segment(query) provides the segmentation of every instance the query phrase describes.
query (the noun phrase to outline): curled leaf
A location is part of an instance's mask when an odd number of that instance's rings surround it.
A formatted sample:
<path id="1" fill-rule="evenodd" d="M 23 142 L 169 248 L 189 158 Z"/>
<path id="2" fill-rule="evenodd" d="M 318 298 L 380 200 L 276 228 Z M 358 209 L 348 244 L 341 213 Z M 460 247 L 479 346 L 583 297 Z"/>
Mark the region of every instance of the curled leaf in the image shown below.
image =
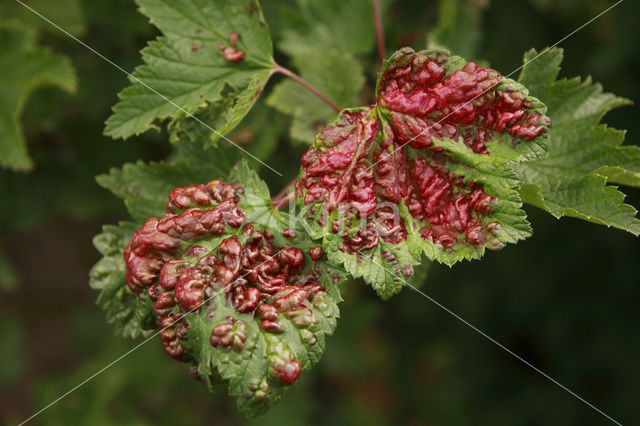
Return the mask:
<path id="1" fill-rule="evenodd" d="M 268 193 L 257 177 L 242 163 L 232 176 L 245 179 L 247 192 L 240 183 L 228 185 L 217 179 L 208 183 L 176 188 L 170 193 L 165 215 L 159 218 L 150 218 L 131 237 L 122 254 L 124 263 L 115 276 L 108 273 L 114 269 L 94 268 L 94 276 L 112 286 L 126 276 L 126 286 L 117 288 L 128 301 L 126 316 L 143 309 L 154 319 L 165 350 L 172 358 L 190 364 L 193 375 L 210 387 L 221 379 L 228 382 L 230 394 L 238 396 L 239 407 L 249 416 L 261 414 L 280 399 L 284 390 L 298 379 L 299 375 L 318 361 L 324 349 L 324 336 L 333 332 L 338 314 L 337 304 L 341 299 L 335 283 L 341 278 L 322 263 L 324 259 L 316 244 L 294 231 L 272 233 L 268 227 L 258 223 L 270 211 Z M 107 307 L 116 315 L 118 306 L 112 304 Z M 105 262 L 114 263 L 110 256 Z M 113 250 L 104 252 L 111 256 Z"/>

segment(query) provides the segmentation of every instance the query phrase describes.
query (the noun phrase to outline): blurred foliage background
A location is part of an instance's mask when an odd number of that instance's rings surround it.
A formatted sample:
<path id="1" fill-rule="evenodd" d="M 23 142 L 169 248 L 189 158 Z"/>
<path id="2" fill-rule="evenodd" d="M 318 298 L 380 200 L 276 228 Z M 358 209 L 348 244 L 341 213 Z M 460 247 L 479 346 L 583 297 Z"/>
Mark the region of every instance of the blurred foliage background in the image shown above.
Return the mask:
<path id="1" fill-rule="evenodd" d="M 465 425 L 527 425 L 608 424 L 606 419 L 415 292 L 407 290 L 384 304 L 368 287 L 356 282 L 346 285 L 340 323 L 319 366 L 303 377 L 268 415 L 248 423 L 222 388 L 210 395 L 185 369 L 165 355 L 159 342 L 148 343 L 31 421 L 35 425 L 210 425 L 272 424 Z M 164 134 L 148 134 L 125 143 L 102 137 L 103 124 L 127 79 L 121 72 L 10 0 L 0 4 L 0 20 L 36 30 L 39 43 L 69 57 L 79 82 L 75 94 L 55 88 L 42 88 L 29 97 L 20 120 L 36 168 L 28 173 L 0 171 L 0 424 L 17 424 L 135 345 L 114 335 L 87 284 L 87 272 L 99 256 L 90 242 L 103 223 L 113 223 L 127 216 L 121 203 L 95 183 L 94 176 L 129 161 L 165 159 L 171 150 Z M 449 268 L 433 264 L 423 287 L 425 292 L 622 423 L 639 424 L 640 342 L 640 241 L 629 234 L 570 219 L 557 220 L 533 208 L 528 209 L 535 234 L 525 242 L 488 255 L 482 260 Z M 609 0 L 446 0 L 443 7 L 460 7 L 462 15 L 448 18 L 437 1 L 387 0 L 384 18 L 388 52 L 406 44 L 420 50 L 440 19 L 440 37 L 456 45 L 458 50 L 506 74 L 520 66 L 524 50 L 551 45 L 614 3 Z M 627 1 L 562 43 L 565 53 L 562 76 L 591 75 L 609 91 L 636 101 L 640 98 L 640 54 L 637 50 L 639 2 Z M 138 52 L 156 33 L 130 0 L 32 1 L 33 8 L 48 6 L 50 18 L 128 71 L 141 62 Z M 284 178 L 263 172 L 274 193 L 297 173 L 297 163 L 304 146 L 290 141 L 291 112 L 271 108 L 262 101 L 232 137 L 256 149 L 268 163 L 288 171 Z M 355 34 L 372 38 L 372 19 L 357 27 L 332 14 L 333 2 L 325 3 L 307 19 L 330 22 L 328 34 L 338 48 Z M 262 0 L 276 46 L 288 29 L 287 7 L 297 8 L 294 1 Z M 604 122 L 628 130 L 627 143 L 640 142 L 638 105 L 610 112 Z M 360 102 L 372 93 L 378 66 L 374 48 L 357 54 L 366 77 Z M 287 54 L 305 46 L 288 43 L 279 53 L 278 62 L 288 64 Z M 629 189 L 629 203 L 640 206 L 640 193 Z M 465 25 L 447 29 L 447 20 L 461 20 Z"/>

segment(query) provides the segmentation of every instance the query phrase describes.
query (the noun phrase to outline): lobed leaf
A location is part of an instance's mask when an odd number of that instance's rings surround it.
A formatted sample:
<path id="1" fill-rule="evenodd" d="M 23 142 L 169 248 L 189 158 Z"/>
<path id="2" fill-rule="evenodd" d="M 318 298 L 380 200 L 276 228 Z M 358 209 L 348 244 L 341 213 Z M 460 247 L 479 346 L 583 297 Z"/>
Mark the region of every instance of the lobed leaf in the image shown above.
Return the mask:
<path id="1" fill-rule="evenodd" d="M 133 74 L 132 85 L 120 93 L 120 101 L 114 108 L 114 114 L 107 120 L 105 133 L 115 138 L 124 138 L 141 133 L 151 128 L 158 128 L 161 122 L 167 118 L 182 121 L 191 116 L 206 117 L 205 123 L 218 132 L 210 132 L 212 141 L 232 130 L 248 112 L 263 89 L 272 72 L 272 45 L 268 29 L 258 2 L 254 0 L 231 2 L 220 0 L 137 0 L 141 10 L 163 34 L 141 52 L 145 63 L 137 68 Z"/>
<path id="2" fill-rule="evenodd" d="M 460 260 L 481 257 L 486 248 L 496 249 L 529 236 L 531 232 L 517 189 L 519 181 L 511 166 L 540 157 L 545 153 L 545 137 L 549 124 L 544 104 L 529 95 L 525 87 L 490 70 L 439 50 L 417 52 L 405 47 L 387 61 L 378 79 L 376 104 L 372 107 L 346 110 L 320 133 L 309 151 L 303 156 L 301 176 L 296 189 L 313 237 L 321 239 L 330 261 L 343 265 L 354 277 L 362 277 L 385 299 L 402 289 L 401 275 L 411 277 L 422 252 L 430 259 L 450 265 Z"/>
<path id="3" fill-rule="evenodd" d="M 554 48 L 539 55 L 534 49 L 525 54 L 525 65 L 518 81 L 528 86 L 532 93 L 544 101 L 554 125 L 548 136 L 549 151 L 545 156 L 530 162 L 519 164 L 516 169 L 521 182 L 520 193 L 524 201 L 540 208 L 557 217 L 570 216 L 625 230 L 635 235 L 640 234 L 640 222 L 635 216 L 637 211 L 631 206 L 623 203 L 624 195 L 614 186 L 607 185 L 608 182 L 640 187 L 640 147 L 623 145 L 625 132 L 599 124 L 604 115 L 613 108 L 629 104 L 628 100 L 604 92 L 599 84 L 592 83 L 590 77 L 583 81 L 578 78 L 557 80 L 563 55 L 561 49 Z"/>
<path id="4" fill-rule="evenodd" d="M 91 286 L 101 291 L 98 301 L 119 333 L 133 337 L 144 335 L 161 328 L 160 337 L 167 353 L 175 359 L 189 364 L 193 374 L 211 388 L 218 381 L 227 381 L 230 394 L 238 397 L 238 405 L 249 417 L 261 414 L 278 401 L 286 389 L 306 370 L 319 361 L 325 346 L 325 336 L 334 331 L 339 313 L 337 305 L 341 300 L 337 284 L 344 278 L 344 273 L 328 265 L 318 244 L 308 237 L 298 223 L 287 221 L 283 215 L 273 209 L 267 185 L 242 160 L 229 174 L 233 186 L 215 180 L 205 184 L 179 187 L 170 192 L 167 208 L 159 207 L 160 195 L 168 181 L 188 180 L 189 173 L 178 174 L 177 169 L 189 169 L 183 164 L 128 165 L 99 180 L 124 199 L 135 217 L 155 210 L 160 218 L 150 217 L 143 226 L 123 222 L 119 227 L 107 227 L 94 241 L 104 258 L 91 271 Z M 122 183 L 137 182 L 134 188 Z"/>

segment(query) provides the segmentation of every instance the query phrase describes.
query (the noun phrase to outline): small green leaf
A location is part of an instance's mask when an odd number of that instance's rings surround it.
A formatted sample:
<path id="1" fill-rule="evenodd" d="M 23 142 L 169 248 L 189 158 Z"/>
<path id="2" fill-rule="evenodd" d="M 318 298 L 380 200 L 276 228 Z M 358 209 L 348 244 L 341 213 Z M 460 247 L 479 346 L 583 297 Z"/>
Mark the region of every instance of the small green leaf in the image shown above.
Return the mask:
<path id="1" fill-rule="evenodd" d="M 272 72 L 272 47 L 269 31 L 257 1 L 245 0 L 234 2 L 219 0 L 139 0 L 140 9 L 163 34 L 141 52 L 145 64 L 137 68 L 133 74 L 132 85 L 120 94 L 120 101 L 114 108 L 114 113 L 107 121 L 105 133 L 115 138 L 126 138 L 160 126 L 163 120 L 170 118 L 183 121 L 193 115 L 204 120 L 206 125 L 216 130 L 210 138 L 214 141 L 234 128 L 247 113 L 263 89 Z M 236 59 L 226 56 L 227 52 L 238 55 Z"/>
<path id="2" fill-rule="evenodd" d="M 16 171 L 25 171 L 33 168 L 33 163 L 29 156 L 20 125 L 20 117 L 27 99 L 32 92 L 43 86 L 57 86 L 69 92 L 74 91 L 76 86 L 76 76 L 67 58 L 55 54 L 47 48 L 36 46 L 36 33 L 34 29 L 9 23 L 0 23 L 0 45 L 5 46 L 0 54 L 0 90 L 2 97 L 0 104 L 0 134 L 2 138 L 0 145 L 0 166 L 9 168 Z"/>
<path id="3" fill-rule="evenodd" d="M 624 194 L 606 183 L 616 183 L 633 186 L 640 186 L 640 147 L 623 144 L 626 132 L 610 128 L 599 122 L 610 109 L 629 104 L 628 100 L 604 92 L 599 84 L 592 83 L 590 77 L 583 81 L 578 78 L 557 80 L 563 55 L 562 50 L 556 48 L 538 54 L 534 49 L 525 54 L 525 65 L 518 81 L 528 86 L 532 93 L 546 103 L 553 124 L 548 138 L 549 150 L 546 155 L 536 160 L 518 165 L 516 169 L 522 184 L 520 190 L 523 200 L 544 210 L 557 217 L 570 216 L 625 230 L 636 235 L 640 234 L 640 221 L 635 218 L 636 210 L 631 206 L 623 203 Z"/>

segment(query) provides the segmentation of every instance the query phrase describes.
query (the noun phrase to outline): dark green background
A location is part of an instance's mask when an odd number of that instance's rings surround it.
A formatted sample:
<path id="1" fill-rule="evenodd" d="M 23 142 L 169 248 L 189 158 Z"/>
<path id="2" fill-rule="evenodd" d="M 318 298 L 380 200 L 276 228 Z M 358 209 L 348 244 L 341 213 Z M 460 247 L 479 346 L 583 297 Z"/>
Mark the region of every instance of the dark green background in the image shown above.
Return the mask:
<path id="1" fill-rule="evenodd" d="M 0 291 L 0 423 L 18 423 L 136 344 L 114 336 L 86 283 L 88 271 L 98 257 L 90 242 L 102 225 L 127 217 L 118 200 L 95 184 L 93 176 L 137 158 L 162 160 L 170 151 L 165 135 L 149 135 L 125 143 L 100 136 L 118 91 L 127 85 L 125 75 L 61 34 L 45 32 L 41 41 L 70 56 L 79 76 L 79 93 L 70 95 L 54 89 L 41 90 L 29 100 L 23 122 L 37 169 L 29 175 L 0 171 L 0 246 L 17 270 L 18 288 Z M 611 424 L 605 418 L 414 291 L 407 290 L 385 303 L 361 282 L 348 284 L 337 333 L 328 340 L 326 355 L 313 372 L 305 374 L 275 409 L 255 424 L 478 425 L 584 425 Z M 425 292 L 625 425 L 640 424 L 640 241 L 632 235 L 571 219 L 557 220 L 534 208 L 528 208 L 536 235 L 524 242 L 487 255 L 484 260 L 456 265 L 453 269 L 434 265 L 423 288 Z M 165 355 L 159 343 L 153 340 L 35 419 L 32 424 L 61 425 L 226 425 L 245 423 L 222 386 L 212 395 L 190 377 L 185 368 Z M 480 56 L 505 75 L 519 66 L 525 50 L 551 45 L 614 3 L 607 0 L 493 0 L 485 13 Z M 607 89 L 635 101 L 640 99 L 639 2 L 628 0 L 562 44 L 566 52 L 562 76 L 591 75 Z M 86 29 L 81 39 L 129 71 L 141 61 L 138 52 L 155 33 L 129 0 L 83 1 Z M 385 19 L 389 52 L 404 44 L 423 49 L 426 32 L 435 25 L 438 4 L 434 1 L 395 1 Z M 613 111 L 604 120 L 612 126 L 629 129 L 627 144 L 640 141 L 638 106 Z M 300 148 L 290 149 L 284 136 L 270 163 L 288 165 L 288 179 L 295 175 Z M 279 1 L 262 1 L 277 47 Z M 275 193 L 285 183 L 264 172 Z M 631 204 L 640 205 L 640 193 L 626 188 Z M 377 69 L 370 66 L 370 85 Z M 377 63 L 373 50 L 369 63 Z"/>

